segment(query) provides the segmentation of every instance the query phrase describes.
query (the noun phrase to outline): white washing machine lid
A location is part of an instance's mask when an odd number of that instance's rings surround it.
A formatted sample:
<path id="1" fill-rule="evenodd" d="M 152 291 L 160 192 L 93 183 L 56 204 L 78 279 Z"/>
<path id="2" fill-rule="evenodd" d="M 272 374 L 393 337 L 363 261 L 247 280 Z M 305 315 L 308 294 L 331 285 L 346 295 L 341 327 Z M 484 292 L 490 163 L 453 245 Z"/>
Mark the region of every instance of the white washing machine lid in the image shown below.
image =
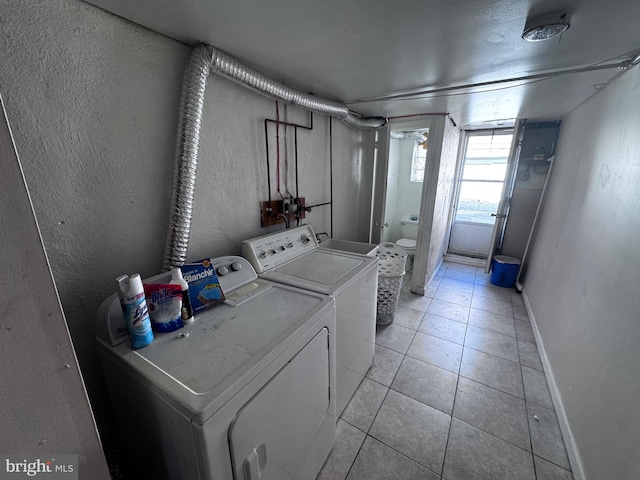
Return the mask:
<path id="1" fill-rule="evenodd" d="M 407 248 L 411 249 L 416 247 L 416 240 L 412 239 L 402 238 L 395 242 L 399 247 L 403 248 Z"/>
<path id="2" fill-rule="evenodd" d="M 376 268 L 378 258 L 351 254 L 339 251 L 316 249 L 308 253 L 293 259 L 260 275 L 259 277 L 327 295 L 336 296 L 348 287 L 370 268 Z"/>
<path id="3" fill-rule="evenodd" d="M 250 300 L 235 307 L 223 304 L 198 314 L 195 322 L 171 333 L 156 334 L 153 344 L 138 350 L 132 350 L 127 342 L 113 347 L 98 338 L 98 347 L 108 354 L 116 356 L 126 364 L 125 368 L 164 397 L 189 417 L 201 424 L 230 399 L 250 380 L 296 340 L 303 331 L 333 308 L 333 298 L 285 286 L 257 280 L 271 285 Z"/>

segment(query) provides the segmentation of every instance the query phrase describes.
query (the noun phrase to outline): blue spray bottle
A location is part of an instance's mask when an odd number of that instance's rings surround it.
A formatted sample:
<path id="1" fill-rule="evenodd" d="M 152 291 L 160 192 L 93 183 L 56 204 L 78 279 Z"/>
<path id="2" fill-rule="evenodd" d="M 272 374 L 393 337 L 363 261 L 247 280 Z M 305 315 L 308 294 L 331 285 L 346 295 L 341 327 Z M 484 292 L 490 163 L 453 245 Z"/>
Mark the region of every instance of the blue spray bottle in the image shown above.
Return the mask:
<path id="1" fill-rule="evenodd" d="M 142 281 L 139 274 L 135 274 L 130 277 L 123 275 L 117 278 L 118 292 L 125 321 L 131 342 L 131 348 L 136 349 L 144 347 L 150 344 L 154 338 L 150 320 Z"/>

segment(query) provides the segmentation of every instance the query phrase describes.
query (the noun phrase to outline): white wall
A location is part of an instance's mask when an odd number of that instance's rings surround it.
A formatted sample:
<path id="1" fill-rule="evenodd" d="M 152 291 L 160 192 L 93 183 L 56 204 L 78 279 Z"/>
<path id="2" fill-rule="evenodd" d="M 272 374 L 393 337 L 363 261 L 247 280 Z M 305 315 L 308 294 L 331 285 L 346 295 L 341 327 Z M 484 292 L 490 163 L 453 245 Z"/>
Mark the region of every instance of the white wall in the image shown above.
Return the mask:
<path id="1" fill-rule="evenodd" d="M 428 282 L 439 266 L 447 249 L 449 217 L 455 184 L 455 174 L 460 136 L 459 131 L 448 117 L 443 117 L 444 127 L 439 169 L 437 173 L 437 185 L 433 220 L 430 235 L 428 263 L 425 279 Z"/>
<path id="2" fill-rule="evenodd" d="M 4 4 L 0 29 L 0 83 L 42 234 L 87 388 L 102 434 L 109 436 L 113 425 L 94 346 L 94 316 L 101 301 L 114 291 L 114 278 L 123 273 L 155 274 L 160 270 L 168 218 L 169 198 L 182 73 L 190 48 L 77 0 L 54 0 L 42 2 L 18 0 Z M 242 240 L 281 228 L 261 229 L 258 203 L 267 198 L 263 118 L 275 118 L 275 102 L 213 75 L 208 81 L 199 158 L 197 187 L 189 259 L 240 253 Z M 367 241 L 369 228 L 373 147 L 373 133 L 356 132 L 333 120 L 332 127 L 333 148 L 330 152 L 329 118 L 316 114 L 313 131 L 299 131 L 300 193 L 311 204 L 329 202 L 331 195 L 329 156 L 333 154 L 334 236 L 342 239 Z M 330 206 L 315 208 L 306 218 L 319 231 L 331 231 Z M 287 120 L 307 124 L 307 114 L 290 107 Z M 275 135 L 271 129 L 273 196 L 275 200 Z M 289 130 L 289 148 L 293 153 L 293 131 Z"/>
<path id="3" fill-rule="evenodd" d="M 4 110 L 0 107 L 0 214 L 0 243 L 3 253 L 0 257 L 0 304 L 4 306 L 0 321 L 0 383 L 2 390 L 0 405 L 0 452 L 33 455 L 78 454 L 80 478 L 109 479 L 109 474 L 69 333 L 65 321 L 22 173 L 20 164 L 13 145 L 9 127 L 5 121 Z"/>
<path id="4" fill-rule="evenodd" d="M 386 186 L 386 192 L 384 212 L 384 223 L 388 225 L 383 228 L 381 242 L 393 242 L 398 239 L 399 227 L 399 222 L 395 219 L 399 219 L 397 206 L 398 192 L 398 183 L 399 185 L 398 173 L 400 165 L 400 153 L 401 139 L 389 138 L 389 147 Z"/>
<path id="5" fill-rule="evenodd" d="M 636 67 L 621 76 L 604 90 L 563 119 L 556 161 L 549 188 L 549 193 L 524 285 L 550 368 L 547 376 L 554 378 L 556 397 L 561 403 L 579 455 L 579 461 L 573 464 L 579 480 L 582 467 L 587 480 L 640 478 L 640 416 L 637 411 L 640 391 L 640 226 L 640 68 Z"/>
<path id="6" fill-rule="evenodd" d="M 501 254 L 522 259 L 531 230 L 549 168 L 548 165 L 541 165 L 519 164 L 514 187 L 511 198 L 511 204 L 509 212 L 509 218 L 506 225 Z M 528 132 L 525 128 L 525 137 Z"/>
<path id="7" fill-rule="evenodd" d="M 401 236 L 399 219 L 404 213 L 419 214 L 423 182 L 411 182 L 411 170 L 415 140 L 413 139 L 401 139 L 400 142 L 401 147 L 400 152 L 400 162 L 398 172 L 398 187 L 396 204 L 397 206 L 397 216 L 396 220 L 398 239 Z"/>
<path id="8" fill-rule="evenodd" d="M 449 236 L 448 223 L 455 183 L 455 174 L 460 136 L 459 131 L 448 117 L 444 116 L 434 117 L 430 130 L 430 142 L 428 151 L 420 213 L 420 223 L 417 241 L 418 246 L 422 245 L 428 247 L 417 250 L 411 282 L 411 291 L 415 293 L 424 294 L 426 286 L 441 263 L 446 250 Z"/>
<path id="9" fill-rule="evenodd" d="M 389 158 L 385 212 L 385 223 L 389 224 L 383 231 L 383 237 L 384 241 L 396 242 L 401 236 L 400 218 L 405 212 L 418 215 L 420 208 L 420 203 L 422 192 L 422 182 L 411 182 L 411 168 L 415 139 L 396 139 L 390 138 Z"/>

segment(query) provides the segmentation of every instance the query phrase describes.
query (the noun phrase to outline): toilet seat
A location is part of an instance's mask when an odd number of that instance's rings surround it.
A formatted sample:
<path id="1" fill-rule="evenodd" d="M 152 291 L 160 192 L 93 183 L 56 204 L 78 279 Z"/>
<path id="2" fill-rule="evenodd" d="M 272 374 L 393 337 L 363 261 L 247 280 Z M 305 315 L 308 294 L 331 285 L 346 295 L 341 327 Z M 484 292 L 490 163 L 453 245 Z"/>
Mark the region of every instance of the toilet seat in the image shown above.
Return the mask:
<path id="1" fill-rule="evenodd" d="M 416 240 L 414 239 L 402 238 L 395 242 L 396 245 L 405 250 L 415 250 L 416 246 Z"/>

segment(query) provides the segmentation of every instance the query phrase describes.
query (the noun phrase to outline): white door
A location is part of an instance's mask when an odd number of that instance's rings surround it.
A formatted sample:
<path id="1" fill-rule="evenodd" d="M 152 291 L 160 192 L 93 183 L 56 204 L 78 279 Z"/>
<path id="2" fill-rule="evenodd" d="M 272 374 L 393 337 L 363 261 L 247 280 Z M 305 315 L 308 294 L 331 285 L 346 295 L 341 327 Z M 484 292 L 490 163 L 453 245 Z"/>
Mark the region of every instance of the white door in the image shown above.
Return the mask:
<path id="1" fill-rule="evenodd" d="M 461 163 L 458 176 L 456 199 L 448 249 L 447 253 L 485 259 L 489 253 L 492 236 L 507 176 L 509 155 L 512 142 L 513 130 L 500 130 L 471 131 L 466 133 L 462 148 Z"/>
<path id="2" fill-rule="evenodd" d="M 323 328 L 284 368 L 239 411 L 229 430 L 229 437 L 235 480 L 313 480 L 328 452 L 315 447 L 315 443 L 327 435 L 333 437 L 335 425 L 333 414 L 330 410 L 330 354 L 327 328 Z"/>
<path id="3" fill-rule="evenodd" d="M 387 183 L 387 171 L 389 148 L 390 125 L 388 124 L 384 127 L 376 132 L 376 143 L 374 151 L 374 182 L 373 189 L 371 226 L 370 243 L 379 244 L 382 240 L 384 225 L 386 195 Z"/>
<path id="4" fill-rule="evenodd" d="M 516 125 L 512 140 L 507 169 L 505 184 L 497 211 L 495 213 L 496 222 L 493 229 L 485 266 L 485 273 L 489 273 L 493 256 L 501 250 L 504 238 L 505 230 L 511 206 L 511 199 L 516 177 L 518 166 L 518 162 L 524 130 L 525 120 L 520 120 Z"/>

